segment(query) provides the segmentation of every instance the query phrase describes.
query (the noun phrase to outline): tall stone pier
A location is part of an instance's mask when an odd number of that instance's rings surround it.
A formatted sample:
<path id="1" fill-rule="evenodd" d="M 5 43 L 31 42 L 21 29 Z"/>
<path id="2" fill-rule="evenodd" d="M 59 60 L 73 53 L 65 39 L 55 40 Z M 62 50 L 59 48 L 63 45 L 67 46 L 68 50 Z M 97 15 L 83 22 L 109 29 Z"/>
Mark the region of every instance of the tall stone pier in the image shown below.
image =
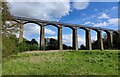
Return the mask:
<path id="1" fill-rule="evenodd" d="M 111 49 L 112 49 L 113 45 L 113 38 L 112 40 L 113 36 L 112 38 L 112 32 L 111 31 L 107 31 L 107 40 L 108 48 Z"/>
<path id="2" fill-rule="evenodd" d="M 90 29 L 86 29 L 85 32 L 86 30 L 86 49 L 88 50 L 92 50 L 91 39 L 91 34 Z"/>
<path id="3" fill-rule="evenodd" d="M 40 50 L 45 50 L 45 45 L 44 32 L 44 24 L 42 24 L 40 30 Z"/>
<path id="4" fill-rule="evenodd" d="M 24 24 L 22 20 L 20 22 L 20 26 L 19 39 L 19 43 L 23 42 L 23 30 Z"/>
<path id="5" fill-rule="evenodd" d="M 77 32 L 77 28 L 75 28 L 77 27 L 73 28 L 73 49 L 78 50 L 78 39 Z"/>
<path id="6" fill-rule="evenodd" d="M 104 49 L 103 45 L 102 32 L 101 30 L 97 30 L 97 34 L 98 44 L 99 49 L 102 50 Z"/>
<path id="7" fill-rule="evenodd" d="M 62 28 L 61 25 L 58 29 L 58 46 L 59 50 L 63 50 L 62 39 Z"/>

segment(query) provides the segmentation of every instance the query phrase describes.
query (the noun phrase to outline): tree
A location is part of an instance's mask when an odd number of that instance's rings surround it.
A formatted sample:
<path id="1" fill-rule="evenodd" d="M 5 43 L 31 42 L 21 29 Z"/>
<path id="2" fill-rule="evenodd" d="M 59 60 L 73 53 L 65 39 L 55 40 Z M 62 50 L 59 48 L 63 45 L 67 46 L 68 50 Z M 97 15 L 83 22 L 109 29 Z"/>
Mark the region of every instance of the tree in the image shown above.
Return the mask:
<path id="1" fill-rule="evenodd" d="M 9 8 L 9 4 L 6 2 L 2 2 L 0 8 L 2 11 L 1 12 L 3 13 L 0 13 L 1 14 L 0 17 L 2 20 L 1 27 L 0 25 L 1 30 L 0 35 L 2 35 L 2 56 L 4 57 L 8 56 L 14 52 L 17 51 L 17 43 L 16 43 L 18 39 L 17 39 L 15 35 L 16 31 L 18 28 L 17 29 L 15 25 L 16 25 L 15 21 L 13 25 L 13 21 L 12 23 L 11 21 L 10 15 L 11 16 L 9 9 L 11 8 Z"/>
<path id="2" fill-rule="evenodd" d="M 47 50 L 53 50 L 58 49 L 58 40 L 57 40 L 53 38 L 46 38 L 45 41 L 46 46 L 45 44 Z"/>
<path id="3" fill-rule="evenodd" d="M 1 12 L 2 16 L 1 14 L 2 24 L 1 28 L 3 28 L 1 30 L 3 31 L 1 33 L 7 36 L 9 35 L 13 35 L 14 34 L 15 35 L 17 33 L 18 29 L 18 23 L 15 22 L 11 20 L 11 16 L 10 9 L 8 2 L 2 2 L 2 6 L 0 7 L 2 10 L 2 14 Z"/>
<path id="4" fill-rule="evenodd" d="M 120 49 L 120 31 L 119 34 L 115 33 L 113 33 L 113 48 L 116 49 Z"/>
<path id="5" fill-rule="evenodd" d="M 38 42 L 34 39 L 32 39 L 30 45 L 30 50 L 38 50 Z"/>
<path id="6" fill-rule="evenodd" d="M 68 46 L 64 44 L 63 45 L 63 49 L 68 49 Z"/>
<path id="7" fill-rule="evenodd" d="M 83 44 L 82 46 L 81 44 L 80 49 L 85 50 L 86 48 Z"/>
<path id="8" fill-rule="evenodd" d="M 120 30 L 118 35 L 118 33 L 113 33 L 113 37 L 112 35 L 113 39 L 112 37 L 113 41 L 113 45 L 112 49 L 120 49 Z M 104 46 L 103 44 L 104 48 L 105 49 L 109 49 L 109 44 L 107 39 L 107 35 L 104 35 L 103 40 L 103 42 Z M 92 45 L 92 49 L 98 49 L 98 40 L 97 40 L 93 42 Z M 110 49 L 111 49 L 111 48 L 110 47 Z"/>
<path id="9" fill-rule="evenodd" d="M 34 39 L 31 40 L 31 45 L 38 44 L 38 42 Z"/>

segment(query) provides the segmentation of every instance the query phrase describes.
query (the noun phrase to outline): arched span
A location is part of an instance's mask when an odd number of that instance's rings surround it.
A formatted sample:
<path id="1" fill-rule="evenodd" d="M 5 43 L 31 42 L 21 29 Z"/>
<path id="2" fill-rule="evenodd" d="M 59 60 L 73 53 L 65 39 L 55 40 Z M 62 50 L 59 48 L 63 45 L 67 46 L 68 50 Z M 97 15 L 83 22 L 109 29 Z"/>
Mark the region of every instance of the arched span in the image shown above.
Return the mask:
<path id="1" fill-rule="evenodd" d="M 120 35 L 120 33 L 116 31 L 106 30 L 102 30 L 107 33 L 111 32 L 116 34 L 119 35 Z"/>
<path id="2" fill-rule="evenodd" d="M 40 26 L 42 26 L 40 23 L 32 21 L 28 21 L 23 23 L 25 24 L 23 25 L 30 23 L 36 24 Z"/>
<path id="3" fill-rule="evenodd" d="M 64 25 L 63 27 L 67 27 L 73 30 L 75 28 L 73 27 L 68 25 Z"/>
<path id="4" fill-rule="evenodd" d="M 13 19 L 11 20 L 18 23 L 20 23 L 20 21 Z"/>
<path id="5" fill-rule="evenodd" d="M 101 31 L 98 29 L 90 29 L 96 31 L 97 32 Z"/>
<path id="6" fill-rule="evenodd" d="M 113 31 L 113 33 L 115 33 L 119 35 L 120 35 L 120 33 L 116 31 Z"/>
<path id="7" fill-rule="evenodd" d="M 48 26 L 49 25 L 54 26 L 58 28 L 59 28 L 59 25 L 51 23 L 47 23 L 43 26 Z"/>
<path id="8" fill-rule="evenodd" d="M 85 30 L 90 30 L 90 28 L 80 27 L 79 28 L 84 30 L 87 31 Z"/>
<path id="9" fill-rule="evenodd" d="M 109 30 L 103 30 L 104 32 L 109 33 Z"/>

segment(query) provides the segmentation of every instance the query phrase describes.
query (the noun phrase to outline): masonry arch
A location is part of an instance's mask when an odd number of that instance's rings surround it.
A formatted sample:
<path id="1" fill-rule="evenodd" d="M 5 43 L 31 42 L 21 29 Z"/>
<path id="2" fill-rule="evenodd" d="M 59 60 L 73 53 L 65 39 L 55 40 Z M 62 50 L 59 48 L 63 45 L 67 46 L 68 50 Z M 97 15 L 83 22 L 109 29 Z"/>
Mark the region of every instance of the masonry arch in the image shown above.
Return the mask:
<path id="1" fill-rule="evenodd" d="M 79 49 L 83 49 L 84 51 L 86 48 L 86 41 L 85 37 L 86 33 L 85 35 L 85 29 L 83 28 L 78 28 L 78 32 L 77 30 L 78 36 L 78 45 Z"/>
<path id="2" fill-rule="evenodd" d="M 27 24 L 32 23 L 37 25 L 42 26 L 40 23 L 33 21 L 27 21 L 23 23 L 24 25 Z"/>
<path id="3" fill-rule="evenodd" d="M 95 30 L 91 29 L 91 41 L 93 51 L 94 49 L 98 49 L 98 45 L 97 32 Z"/>
<path id="4" fill-rule="evenodd" d="M 113 36 L 112 38 L 113 34 L 113 32 L 108 30 L 103 30 L 102 34 L 103 40 L 103 45 L 104 49 L 112 49 L 113 45 L 112 44 L 113 38 L 112 40 Z"/>
<path id="5" fill-rule="evenodd" d="M 110 37 L 111 36 L 108 36 L 109 31 L 104 31 L 103 29 L 102 34 L 103 46 L 104 49 L 109 49 L 109 47 L 108 47 L 110 43 L 109 44 L 110 40 L 108 43 L 108 41 Z"/>
<path id="6" fill-rule="evenodd" d="M 94 44 L 97 44 L 92 46 L 96 48 L 93 49 L 98 49 L 103 50 L 104 49 L 103 44 L 102 34 L 102 30 L 100 29 L 94 29 L 92 30 L 96 31 L 97 35 L 97 41 L 94 42 Z"/>
<path id="7" fill-rule="evenodd" d="M 23 29 L 23 37 L 30 41 L 33 39 L 34 39 L 38 42 L 38 46 L 39 48 L 40 40 L 40 31 L 41 27 L 40 29 L 40 24 L 39 24 L 32 22 L 26 22 L 25 24 L 24 22 Z"/>
<path id="8" fill-rule="evenodd" d="M 57 44 L 59 44 L 58 39 L 59 37 L 58 32 L 59 26 L 58 25 L 47 23 L 49 24 L 45 24 L 44 26 L 45 30 L 44 36 L 45 34 L 45 50 L 58 50 L 59 49 L 59 45 Z"/>
<path id="9" fill-rule="evenodd" d="M 47 23 L 43 26 L 50 26 L 48 25 L 53 26 L 55 26 L 53 27 L 59 28 L 59 25 L 51 23 Z"/>
<path id="10" fill-rule="evenodd" d="M 62 28 L 62 32 L 63 36 L 62 34 L 63 47 L 64 50 L 69 49 L 73 49 L 73 37 L 72 39 L 73 35 L 73 27 L 69 26 L 63 26 Z"/>

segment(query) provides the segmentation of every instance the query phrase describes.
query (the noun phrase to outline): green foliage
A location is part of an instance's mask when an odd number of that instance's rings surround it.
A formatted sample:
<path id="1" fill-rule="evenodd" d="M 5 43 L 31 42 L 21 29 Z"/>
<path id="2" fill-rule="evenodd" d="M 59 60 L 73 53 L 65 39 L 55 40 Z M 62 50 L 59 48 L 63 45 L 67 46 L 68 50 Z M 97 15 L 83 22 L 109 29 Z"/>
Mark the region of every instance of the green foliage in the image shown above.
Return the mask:
<path id="1" fill-rule="evenodd" d="M 8 2 L 2 2 L 2 4 L 1 2 L 2 6 L 0 6 L 2 9 L 2 24 L 5 24 L 6 21 L 9 20 L 10 16 L 9 6 Z"/>
<path id="2" fill-rule="evenodd" d="M 24 41 L 23 42 L 18 44 L 18 37 L 17 39 L 15 35 L 8 36 L 2 35 L 2 55 L 3 57 L 7 57 L 11 55 L 12 54 L 20 52 L 27 51 L 38 50 L 38 44 L 36 40 L 32 41 L 34 40 L 32 40 L 28 42 L 28 40 L 24 39 Z"/>
<path id="3" fill-rule="evenodd" d="M 34 45 L 30 45 L 30 49 L 29 50 L 31 51 L 40 49 L 38 48 L 38 44 L 32 44 Z"/>
<path id="4" fill-rule="evenodd" d="M 104 35 L 103 42 L 104 49 L 120 49 L 120 31 L 118 35 L 118 33 L 113 33 L 112 38 L 113 36 L 112 40 L 113 38 L 112 43 L 113 41 L 113 47 L 109 48 L 109 44 L 107 39 L 107 35 Z M 99 49 L 98 44 L 98 40 L 97 40 L 93 42 L 92 45 L 92 49 Z"/>
<path id="5" fill-rule="evenodd" d="M 115 33 L 113 35 L 113 48 L 116 49 L 120 49 L 120 31 L 119 34 Z"/>
<path id="6" fill-rule="evenodd" d="M 86 48 L 83 44 L 82 46 L 81 44 L 80 49 L 85 50 L 86 50 Z"/>
<path id="7" fill-rule="evenodd" d="M 30 51 L 34 50 L 38 50 L 38 42 L 34 39 L 33 38 L 30 42 Z"/>
<path id="8" fill-rule="evenodd" d="M 4 57 L 8 56 L 14 52 L 18 52 L 17 51 L 16 43 L 18 39 L 13 35 L 9 36 L 4 36 L 3 34 L 2 39 L 2 56 Z"/>
<path id="9" fill-rule="evenodd" d="M 25 39 L 24 40 L 23 42 L 18 44 L 18 49 L 20 52 L 27 51 L 38 50 L 38 44 L 36 40 L 34 39 L 33 39 L 30 41 L 29 41 Z"/>
<path id="10" fill-rule="evenodd" d="M 53 38 L 47 38 L 46 40 L 45 38 L 46 49 L 49 50 L 53 50 L 58 49 L 58 40 L 57 40 Z"/>
<path id="11" fill-rule="evenodd" d="M 0 7 L 2 10 L 2 12 L 0 17 L 2 20 L 2 24 L 1 22 L 2 25 L 1 26 L 2 30 L 1 28 L 1 33 L 0 33 L 2 36 L 2 56 L 5 57 L 6 57 L 16 52 L 17 52 L 18 48 L 17 50 L 17 43 L 18 39 L 16 37 L 13 33 L 18 32 L 15 30 L 17 30 L 16 26 L 15 28 L 16 24 L 9 23 L 9 24 L 6 22 L 11 21 L 10 18 L 11 20 L 10 15 L 11 15 L 9 11 L 9 6 L 8 2 L 2 2 Z"/>
<path id="12" fill-rule="evenodd" d="M 8 35 L 12 35 L 18 32 L 18 27 L 19 27 L 18 23 L 15 22 L 11 20 L 11 16 L 10 12 L 9 8 L 10 10 L 9 3 L 7 2 L 2 2 L 1 5 L 3 6 L 0 6 L 1 10 L 2 8 L 2 13 L 0 17 L 2 20 L 1 26 L 2 30 L 1 28 L 1 34 L 8 36 Z"/>
<path id="13" fill-rule="evenodd" d="M 24 43 L 19 43 L 18 46 L 18 50 L 21 52 L 30 50 L 30 45 L 23 42 Z"/>
<path id="14" fill-rule="evenodd" d="M 44 50 L 47 49 L 46 46 L 41 46 L 40 50 Z"/>

